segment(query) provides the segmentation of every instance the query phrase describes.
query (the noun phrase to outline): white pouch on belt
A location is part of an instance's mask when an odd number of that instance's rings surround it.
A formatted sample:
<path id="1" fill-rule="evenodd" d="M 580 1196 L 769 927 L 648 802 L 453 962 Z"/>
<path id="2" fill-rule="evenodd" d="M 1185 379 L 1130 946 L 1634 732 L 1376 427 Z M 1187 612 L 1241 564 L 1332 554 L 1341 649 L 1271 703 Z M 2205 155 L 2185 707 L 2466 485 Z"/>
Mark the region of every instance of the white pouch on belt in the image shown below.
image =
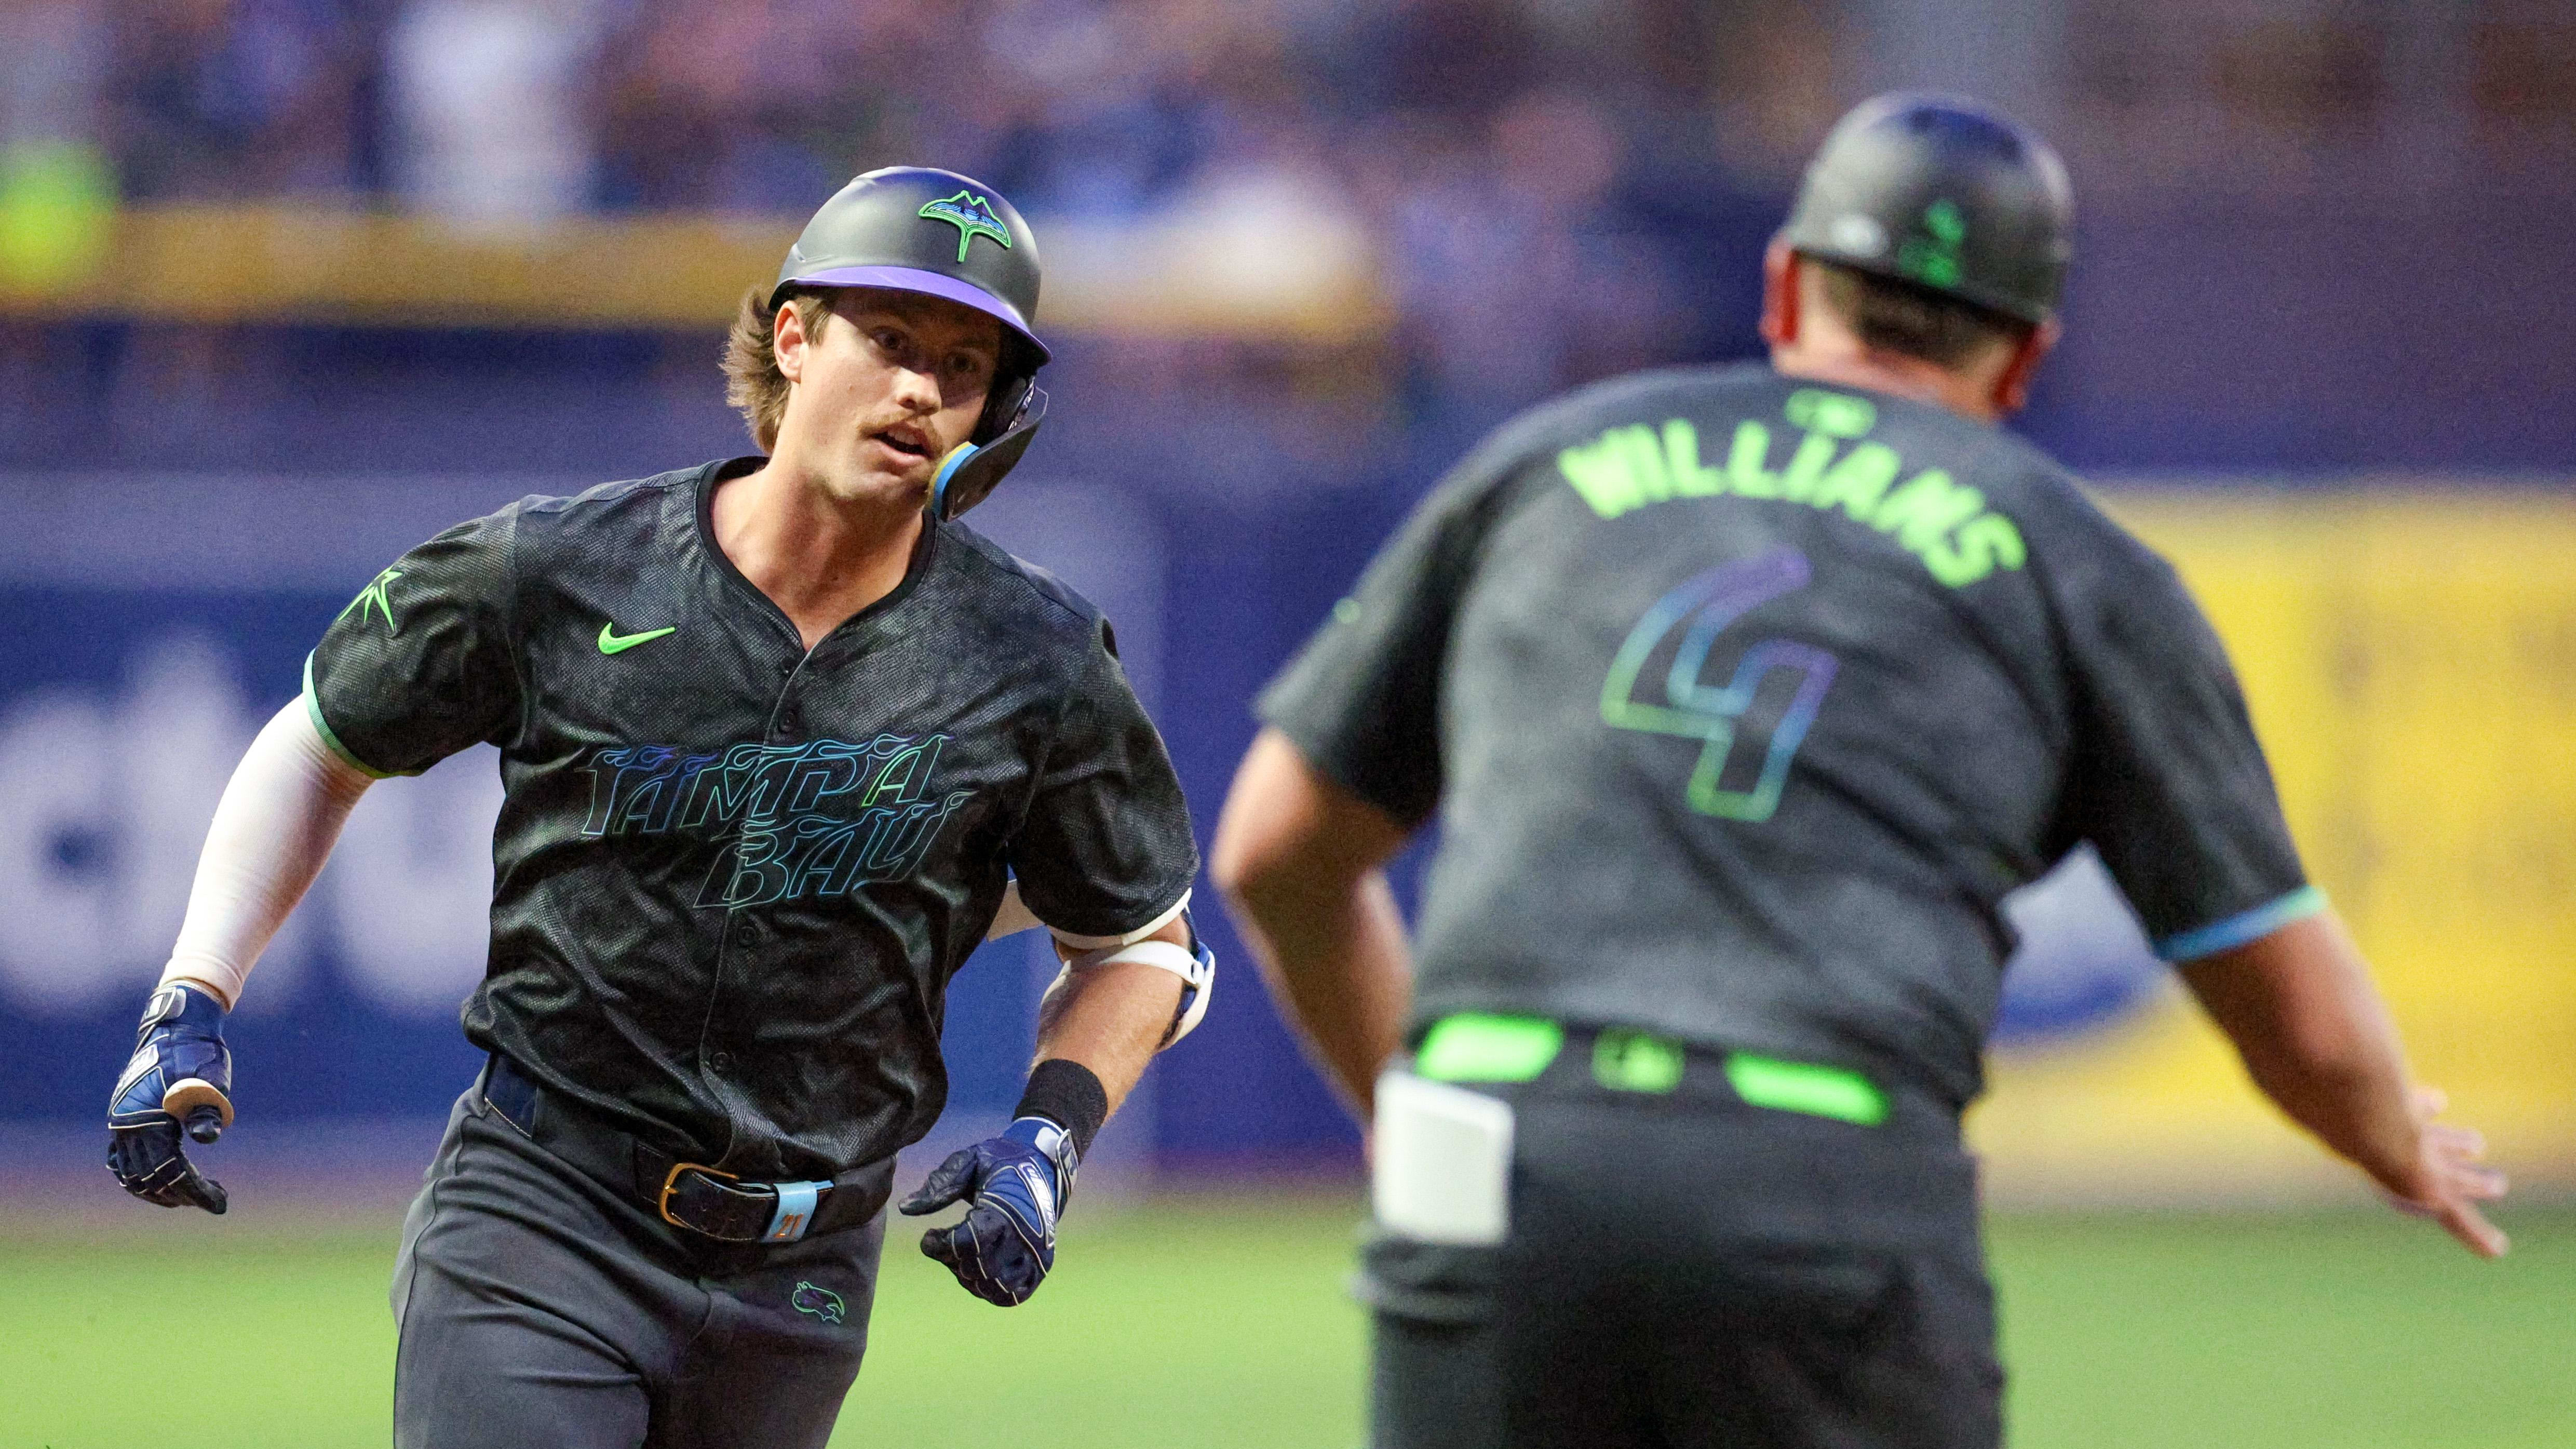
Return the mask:
<path id="1" fill-rule="evenodd" d="M 1512 1107 L 1498 1098 L 1391 1069 L 1377 1082 L 1373 1139 L 1372 1206 L 1377 1225 L 1386 1232 L 1430 1243 L 1488 1246 L 1503 1242 L 1509 1227 L 1509 1182 L 1514 1126 Z"/>

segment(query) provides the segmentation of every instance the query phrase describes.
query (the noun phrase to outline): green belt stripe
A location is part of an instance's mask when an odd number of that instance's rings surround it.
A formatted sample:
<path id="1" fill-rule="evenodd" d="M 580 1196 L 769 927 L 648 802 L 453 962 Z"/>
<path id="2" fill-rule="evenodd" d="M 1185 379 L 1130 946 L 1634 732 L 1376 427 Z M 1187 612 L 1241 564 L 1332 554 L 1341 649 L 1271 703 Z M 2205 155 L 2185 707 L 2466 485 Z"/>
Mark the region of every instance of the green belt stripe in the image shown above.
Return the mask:
<path id="1" fill-rule="evenodd" d="M 1412 1071 L 1425 1079 L 1458 1082 L 1527 1082 L 1544 1072 L 1563 1048 L 1564 1030 L 1547 1018 L 1466 1012 L 1444 1018 L 1431 1027 L 1416 1054 Z M 1864 1074 L 1845 1068 L 1738 1052 L 1726 1054 L 1724 1072 L 1733 1091 L 1748 1104 L 1870 1126 L 1885 1122 L 1890 1106 L 1885 1092 Z M 1681 1076 L 1682 1050 L 1676 1042 L 1642 1033 L 1612 1030 L 1601 1033 L 1593 1064 L 1596 1081 L 1617 1089 L 1655 1093 L 1674 1091 Z"/>
<path id="2" fill-rule="evenodd" d="M 1546 1018 L 1462 1012 L 1442 1019 L 1430 1029 L 1417 1053 L 1413 1069 L 1416 1076 L 1443 1081 L 1525 1082 L 1534 1079 L 1551 1064 L 1564 1042 L 1561 1025 Z"/>
<path id="3" fill-rule="evenodd" d="M 1844 1068 L 1772 1058 L 1745 1053 L 1730 1053 L 1726 1062 L 1726 1076 L 1739 1096 L 1752 1105 L 1815 1115 L 1871 1127 L 1884 1122 L 1889 1109 L 1885 1093 L 1864 1075 Z"/>

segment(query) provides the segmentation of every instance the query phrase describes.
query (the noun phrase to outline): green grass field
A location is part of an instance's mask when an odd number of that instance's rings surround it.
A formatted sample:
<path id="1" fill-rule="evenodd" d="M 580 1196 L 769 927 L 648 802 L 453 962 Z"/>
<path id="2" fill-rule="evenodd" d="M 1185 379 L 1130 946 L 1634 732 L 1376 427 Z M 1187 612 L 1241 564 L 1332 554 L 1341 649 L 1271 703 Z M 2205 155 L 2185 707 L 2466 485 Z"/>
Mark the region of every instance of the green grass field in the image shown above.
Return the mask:
<path id="1" fill-rule="evenodd" d="M 2576 1213 L 2510 1214 L 2518 1251 L 2499 1265 L 2475 1262 L 2420 1225 L 2368 1214 L 2280 1217 L 2106 1216 L 2003 1218 L 1991 1233 L 2013 1379 L 2013 1443 L 2023 1449 L 2359 1449 L 2561 1449 L 2576 1442 Z M 1072 1222 L 1057 1275 L 1030 1305 L 1004 1312 L 970 1300 L 908 1246 L 889 1252 L 869 1358 L 835 1442 L 856 1445 L 951 1442 L 963 1405 L 986 1422 L 1021 1405 L 1039 1414 L 1056 1449 L 1143 1445 L 1345 1449 L 1359 1441 L 1363 1320 L 1343 1295 L 1357 1208 L 1307 1199 L 1282 1206 L 1242 1200 L 1178 1202 Z M 0 1449 L 182 1443 L 193 1449 L 386 1443 L 392 1329 L 385 1301 L 392 1229 L 289 1232 L 242 1221 L 84 1232 L 22 1225 L 0 1241 Z"/>

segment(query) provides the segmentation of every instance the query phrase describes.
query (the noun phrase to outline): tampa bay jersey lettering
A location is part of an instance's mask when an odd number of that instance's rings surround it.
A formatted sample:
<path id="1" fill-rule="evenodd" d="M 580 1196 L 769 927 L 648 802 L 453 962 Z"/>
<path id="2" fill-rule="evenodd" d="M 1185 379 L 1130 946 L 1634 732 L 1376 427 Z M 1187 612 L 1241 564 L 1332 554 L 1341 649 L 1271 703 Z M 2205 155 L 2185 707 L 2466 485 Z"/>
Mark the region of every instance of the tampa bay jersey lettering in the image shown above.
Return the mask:
<path id="1" fill-rule="evenodd" d="M 723 844 L 694 903 L 703 908 L 756 906 L 809 897 L 838 897 L 860 881 L 902 878 L 917 870 L 940 830 L 972 792 L 935 793 L 930 786 L 947 734 L 881 735 L 861 744 L 828 739 L 787 745 L 735 744 L 720 752 L 688 753 L 667 745 L 638 745 L 598 750 L 584 770 L 594 782 L 583 833 L 588 836 L 690 834 Z"/>

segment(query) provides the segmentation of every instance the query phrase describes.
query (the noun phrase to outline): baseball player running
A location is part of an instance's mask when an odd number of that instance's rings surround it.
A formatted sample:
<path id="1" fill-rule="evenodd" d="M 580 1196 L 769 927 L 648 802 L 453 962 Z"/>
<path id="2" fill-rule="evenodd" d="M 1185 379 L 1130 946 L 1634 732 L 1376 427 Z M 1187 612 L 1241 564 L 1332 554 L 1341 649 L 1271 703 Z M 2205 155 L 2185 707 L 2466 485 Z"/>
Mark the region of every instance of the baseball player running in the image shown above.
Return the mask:
<path id="1" fill-rule="evenodd" d="M 892 168 L 860 176 L 816 213 L 775 284 L 746 298 L 726 355 L 731 393 L 766 453 L 514 505 L 446 532 L 387 566 L 331 625 L 307 664 L 305 693 L 264 728 L 221 800 L 176 949 L 112 1104 L 110 1168 L 147 1201 L 224 1212 L 224 1192 L 187 1162 L 181 1134 L 209 1143 L 233 1116 L 222 1024 L 255 957 L 318 870 L 349 807 L 376 777 L 414 773 L 479 740 L 498 746 L 504 779 L 488 972 L 462 1017 L 489 1064 L 462 1098 L 405 1226 L 391 1298 L 400 1325 L 394 1435 L 401 1446 L 822 1445 L 860 1362 L 896 1152 L 931 1127 L 946 1096 L 939 1044 L 945 984 L 987 932 L 1044 922 L 1068 965 L 1040 1007 L 1038 1059 L 1008 1130 L 941 1163 L 901 1210 L 970 1209 L 922 1242 L 971 1291 L 1000 1305 L 1022 1302 L 1044 1279 L 1080 1158 L 1154 1053 L 1200 1019 L 1214 971 L 1185 911 L 1198 859 L 1173 768 L 1119 667 L 1109 626 L 1083 598 L 956 522 L 1022 453 L 1042 414 L 1036 241 L 1004 198 L 963 175 Z"/>
<path id="2" fill-rule="evenodd" d="M 2171 569 L 2099 512 L 2059 467 L 2001 431 L 2054 339 L 2071 204 L 2062 165 L 2039 137 L 1973 104 L 1896 95 L 1859 107 L 1828 138 L 1764 267 L 1769 366 L 1645 373 L 1584 390 L 1511 423 L 1454 470 L 1272 688 L 1219 829 L 1214 864 L 1284 1002 L 1373 1129 L 1374 1236 L 1360 1281 L 1375 1314 L 1374 1442 L 1383 1446 L 1990 1446 L 1999 1442 L 2000 1369 L 1959 1112 L 1975 1094 L 2011 935 L 1997 903 L 2088 839 L 2265 1092 L 2392 1197 L 2487 1256 L 2505 1248 L 2477 1205 L 2503 1191 L 2470 1133 L 2434 1124 L 2361 959 L 2299 863 L 2226 655 Z M 1379 868 L 1437 810 L 1443 826 L 1415 943 L 1409 945 Z"/>

